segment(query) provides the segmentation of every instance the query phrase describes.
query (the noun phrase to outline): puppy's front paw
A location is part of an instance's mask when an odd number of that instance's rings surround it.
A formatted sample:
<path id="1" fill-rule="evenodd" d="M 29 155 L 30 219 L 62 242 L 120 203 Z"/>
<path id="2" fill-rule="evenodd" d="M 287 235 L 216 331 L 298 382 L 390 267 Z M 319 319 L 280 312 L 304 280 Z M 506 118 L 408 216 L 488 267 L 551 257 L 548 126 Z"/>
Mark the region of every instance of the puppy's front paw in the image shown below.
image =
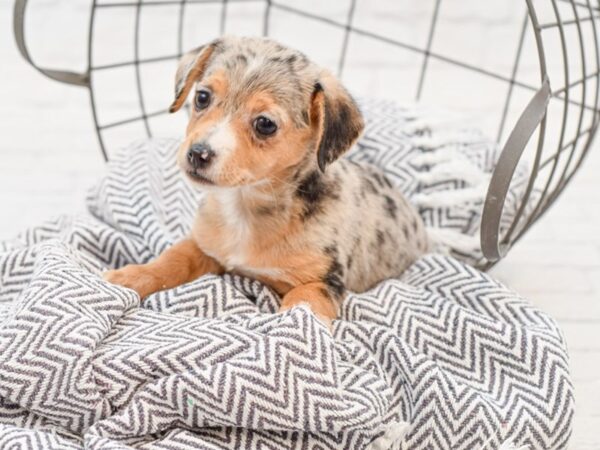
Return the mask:
<path id="1" fill-rule="evenodd" d="M 104 272 L 103 279 L 113 284 L 122 286 L 136 291 L 142 299 L 155 292 L 161 290 L 161 286 L 159 281 L 154 274 L 142 265 L 128 265 L 124 267 L 116 270 L 111 270 Z"/>
<path id="2" fill-rule="evenodd" d="M 297 304 L 289 306 L 290 305 L 280 307 L 279 312 L 284 312 L 289 310 L 296 306 L 302 305 L 306 305 L 320 322 L 325 325 L 330 333 L 333 333 L 333 322 L 331 318 L 319 313 L 315 312 L 311 306 L 308 302 L 302 302 Z"/>
<path id="3" fill-rule="evenodd" d="M 331 318 L 324 316 L 320 314 L 315 314 L 318 319 L 325 325 L 330 333 L 333 334 L 333 322 Z"/>

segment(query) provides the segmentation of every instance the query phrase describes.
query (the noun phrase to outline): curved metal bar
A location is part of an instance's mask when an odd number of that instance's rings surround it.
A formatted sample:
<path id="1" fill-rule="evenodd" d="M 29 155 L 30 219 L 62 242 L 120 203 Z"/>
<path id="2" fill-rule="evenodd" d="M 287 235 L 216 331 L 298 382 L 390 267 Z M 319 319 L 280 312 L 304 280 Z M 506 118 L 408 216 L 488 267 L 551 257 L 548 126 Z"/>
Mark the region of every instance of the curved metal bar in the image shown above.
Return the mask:
<path id="1" fill-rule="evenodd" d="M 509 137 L 501 153 L 492 176 L 484 204 L 481 227 L 481 244 L 483 255 L 490 261 L 495 261 L 504 256 L 508 245 L 500 243 L 500 225 L 503 209 L 508 191 L 515 171 L 521 156 L 528 142 L 536 129 L 545 116 L 547 107 L 551 94 L 549 82 L 547 77 L 541 88 L 535 95 L 526 107 Z"/>
<path id="2" fill-rule="evenodd" d="M 579 140 L 583 135 L 581 134 L 585 110 L 582 106 L 579 111 L 579 115 L 578 119 L 577 128 L 572 146 L 572 151 L 570 152 L 565 165 L 560 176 L 559 180 L 551 197 L 555 197 L 560 189 L 560 187 L 566 176 L 576 151 Z M 572 9 L 574 14 L 580 50 L 581 67 L 582 75 L 582 79 L 585 79 L 587 72 L 587 66 L 586 62 L 584 40 L 576 4 L 571 1 Z M 582 105 L 586 105 L 587 91 L 587 83 L 583 82 L 581 88 L 581 101 Z"/>
<path id="3" fill-rule="evenodd" d="M 220 23 L 220 35 L 224 35 L 225 34 L 226 26 L 227 12 L 227 8 L 228 0 L 221 0 L 222 5 Z"/>
<path id="4" fill-rule="evenodd" d="M 587 134 L 587 138 L 583 146 L 583 148 L 575 165 L 571 172 L 564 178 L 561 185 L 556 187 L 552 195 L 548 200 L 544 209 L 541 210 L 536 219 L 539 219 L 557 199 L 564 188 L 571 180 L 579 168 L 590 148 L 597 131 L 600 124 L 600 51 L 598 45 L 594 45 L 595 53 L 595 66 L 594 76 L 596 80 L 593 108 L 592 125 L 587 129 L 582 131 L 581 135 Z M 596 25 L 596 21 L 591 22 L 594 39 L 593 43 L 597 43 L 599 36 Z M 519 240 L 524 234 L 529 227 L 523 227 L 514 238 L 513 243 Z M 592 13 L 592 8 L 590 0 L 586 0 L 589 12 Z M 484 264 L 485 269 L 489 268 L 492 264 Z M 575 4 L 582 6 L 578 3 Z"/>
<path id="5" fill-rule="evenodd" d="M 25 22 L 25 15 L 27 4 L 27 0 L 16 0 L 13 11 L 13 28 L 16 44 L 22 57 L 33 67 L 38 71 L 47 77 L 56 81 L 68 84 L 89 87 L 90 81 L 89 71 L 82 73 L 62 70 L 43 68 L 37 65 L 32 59 L 29 53 L 26 45 L 24 28 Z"/>
<path id="6" fill-rule="evenodd" d="M 519 223 L 520 219 L 523 215 L 534 187 L 537 177 L 544 146 L 546 129 L 546 117 L 544 113 L 539 127 L 538 140 L 535 156 L 527 185 L 524 192 L 519 206 L 516 212 L 511 225 L 500 243 L 500 237 L 496 236 L 497 241 L 494 243 L 485 243 L 488 248 L 496 247 L 496 252 L 489 253 L 492 255 L 496 253 L 500 254 L 505 252 L 505 248 L 500 252 L 500 247 L 506 247 L 510 242 L 510 236 Z M 542 37 L 538 29 L 539 21 L 534 7 L 531 0 L 526 0 L 527 8 L 532 27 L 534 34 L 538 56 L 542 84 L 549 83 L 545 52 Z M 482 214 L 482 224 L 487 218 Z M 483 231 L 481 234 L 481 241 L 484 242 Z"/>
<path id="7" fill-rule="evenodd" d="M 143 0 L 139 0 L 136 6 L 135 15 L 134 47 L 134 58 L 135 62 L 134 66 L 135 72 L 138 100 L 147 136 L 152 138 L 152 133 L 148 121 L 147 111 L 145 105 L 141 78 L 141 74 L 139 62 L 139 55 L 140 41 L 139 43 L 140 33 L 141 9 L 143 4 Z"/>
<path id="8" fill-rule="evenodd" d="M 179 9 L 178 20 L 177 43 L 177 55 L 179 59 L 183 54 L 183 34 L 184 30 L 185 8 L 187 0 L 180 0 Z"/>
<path id="9" fill-rule="evenodd" d="M 594 72 L 594 76 L 596 81 L 593 107 L 594 107 L 592 119 L 592 129 L 588 134 L 588 138 L 586 142 L 584 150 L 581 153 L 578 160 L 575 165 L 574 169 L 565 181 L 565 185 L 579 168 L 591 146 L 592 141 L 600 124 L 600 50 L 598 45 L 599 39 L 599 35 L 596 24 L 596 20 L 592 20 L 591 23 L 595 46 L 594 45 L 595 53 L 596 70 Z M 588 11 L 592 14 L 592 7 L 589 0 L 586 0 Z M 600 5 L 595 8 L 600 10 Z"/>
<path id="10" fill-rule="evenodd" d="M 108 156 L 102 133 L 99 123 L 94 90 L 93 79 L 90 72 L 89 83 L 89 89 L 90 101 L 95 128 L 103 158 L 105 162 L 108 162 Z M 88 69 L 93 66 L 93 47 L 92 45 L 93 41 L 95 18 L 96 6 L 97 0 L 93 0 L 91 10 L 88 32 L 88 49 L 87 47 Z"/>
<path id="11" fill-rule="evenodd" d="M 527 219 L 525 226 L 531 225 L 539 215 L 540 211 L 544 209 L 545 204 L 548 200 L 548 192 L 559 164 L 560 154 L 560 150 L 564 144 L 569 108 L 570 93 L 568 89 L 564 91 L 563 102 L 563 106 L 561 126 L 559 141 L 557 145 L 556 157 L 553 161 L 551 169 L 539 199 Z M 558 23 L 558 28 L 562 52 L 564 85 L 570 85 L 569 61 L 565 33 L 562 25 L 560 12 L 556 4 L 556 0 L 552 0 L 552 4 L 555 16 Z M 513 223 L 507 234 L 507 239 L 511 238 L 512 234 L 516 228 L 516 223 Z M 540 34 L 541 30 L 538 25 L 536 30 L 536 34 Z"/>
<path id="12" fill-rule="evenodd" d="M 269 25 L 270 21 L 271 5 L 271 0 L 266 0 L 266 4 L 263 17 L 263 26 L 262 35 L 265 36 L 265 37 L 269 35 Z"/>
<path id="13" fill-rule="evenodd" d="M 593 140 L 600 124 L 600 50 L 597 45 L 594 46 L 595 52 L 596 69 L 594 72 L 594 76 L 596 80 L 593 107 L 594 107 L 592 119 L 592 123 L 590 130 L 587 134 L 587 139 L 576 163 L 570 174 L 566 176 L 561 185 L 556 188 L 557 192 L 553 200 L 557 197 L 560 192 L 572 178 L 579 168 L 591 146 Z M 598 43 L 598 33 L 596 25 L 596 20 L 592 20 L 591 25 L 595 43 Z M 588 11 L 592 14 L 592 7 L 589 0 L 586 0 Z M 587 77 L 583 82 L 587 81 Z M 582 6 L 578 3 L 575 4 Z"/>
<path id="14" fill-rule="evenodd" d="M 345 64 L 348 47 L 349 43 L 350 33 L 355 11 L 356 4 L 356 0 L 351 0 L 347 17 L 346 23 L 346 27 L 344 31 L 344 35 L 339 59 L 338 66 L 337 76 L 341 78 Z"/>
<path id="15" fill-rule="evenodd" d="M 499 143 L 503 134 L 507 116 L 515 85 L 515 82 L 521 59 L 522 52 L 526 35 L 527 25 L 529 22 L 529 16 L 527 12 L 525 12 L 518 43 L 517 50 L 511 74 L 511 81 L 510 81 L 506 99 L 503 109 L 500 123 L 496 139 Z"/>
<path id="16" fill-rule="evenodd" d="M 427 42 L 423 60 L 421 67 L 417 88 L 416 97 L 415 97 L 417 101 L 421 99 L 423 89 L 429 61 L 429 57 L 431 52 L 432 45 L 439 14 L 441 4 L 441 0 L 436 0 L 433 13 L 431 22 L 430 24 Z"/>
<path id="17" fill-rule="evenodd" d="M 178 19 L 178 23 L 177 46 L 177 50 L 178 60 L 183 54 L 183 36 L 185 23 L 184 20 L 185 18 L 186 4 L 188 0 L 181 0 L 180 5 Z M 188 116 L 189 118 L 190 112 L 189 108 L 185 107 L 183 108 Z"/>

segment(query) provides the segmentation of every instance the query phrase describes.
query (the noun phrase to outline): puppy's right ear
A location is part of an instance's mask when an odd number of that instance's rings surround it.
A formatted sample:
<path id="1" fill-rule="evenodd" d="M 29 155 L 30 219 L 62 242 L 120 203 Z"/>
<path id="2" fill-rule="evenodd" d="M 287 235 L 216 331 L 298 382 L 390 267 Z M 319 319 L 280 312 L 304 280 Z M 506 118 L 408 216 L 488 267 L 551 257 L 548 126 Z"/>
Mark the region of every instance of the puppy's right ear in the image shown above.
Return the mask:
<path id="1" fill-rule="evenodd" d="M 351 96 L 337 79 L 324 70 L 315 86 L 311 97 L 310 120 L 316 130 L 317 142 L 317 159 L 319 168 L 323 173 L 328 165 L 337 159 L 352 146 L 364 129 L 364 123 L 362 115 L 358 106 Z"/>
<path id="2" fill-rule="evenodd" d="M 171 113 L 178 111 L 185 102 L 193 85 L 197 80 L 201 79 L 208 65 L 209 60 L 213 55 L 220 44 L 220 40 L 215 40 L 208 44 L 195 49 L 183 55 L 180 61 L 176 72 L 175 87 L 175 98 L 169 109 Z"/>

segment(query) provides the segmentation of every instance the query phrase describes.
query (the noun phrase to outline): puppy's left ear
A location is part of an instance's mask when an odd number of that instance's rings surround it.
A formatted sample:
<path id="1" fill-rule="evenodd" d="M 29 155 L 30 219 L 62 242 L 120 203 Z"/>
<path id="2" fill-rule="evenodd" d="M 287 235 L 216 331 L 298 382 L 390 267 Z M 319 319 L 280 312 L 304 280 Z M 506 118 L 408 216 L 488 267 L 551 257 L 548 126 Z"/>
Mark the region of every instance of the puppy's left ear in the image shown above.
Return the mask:
<path id="1" fill-rule="evenodd" d="M 352 146 L 364 129 L 364 123 L 362 115 L 357 105 L 351 96 L 336 78 L 329 73 L 325 73 L 315 85 L 311 100 L 310 116 L 311 124 L 316 130 L 317 140 L 317 156 L 319 168 L 324 172 L 326 166 L 336 160 Z"/>
<path id="2" fill-rule="evenodd" d="M 220 44 L 220 40 L 215 40 L 210 43 L 195 49 L 183 55 L 179 62 L 175 79 L 175 98 L 169 109 L 171 113 L 178 111 L 185 102 L 194 83 L 201 78 L 207 67 L 210 59 L 218 48 Z"/>

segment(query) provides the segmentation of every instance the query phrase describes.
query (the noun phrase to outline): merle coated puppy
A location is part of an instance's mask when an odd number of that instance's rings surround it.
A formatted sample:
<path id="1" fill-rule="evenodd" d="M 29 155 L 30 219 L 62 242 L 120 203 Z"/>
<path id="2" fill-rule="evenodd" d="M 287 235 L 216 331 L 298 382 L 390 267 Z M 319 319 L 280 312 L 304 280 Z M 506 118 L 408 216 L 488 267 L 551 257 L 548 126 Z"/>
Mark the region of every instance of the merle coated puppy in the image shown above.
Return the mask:
<path id="1" fill-rule="evenodd" d="M 301 53 L 264 38 L 225 37 L 214 41 L 183 56 L 176 74 L 175 99 L 170 111 L 178 111 L 192 92 L 194 100 L 186 133 L 178 154 L 178 163 L 189 180 L 205 193 L 190 235 L 147 264 L 127 266 L 104 274 L 108 281 L 134 289 L 142 298 L 154 292 L 180 285 L 208 273 L 233 272 L 256 278 L 282 295 L 282 311 L 304 302 L 325 322 L 334 319 L 347 291 L 363 292 L 384 279 L 399 276 L 429 245 L 423 223 L 415 210 L 378 169 L 338 158 L 352 146 L 363 130 L 363 118 L 355 102 L 336 78 L 309 60 Z"/>

